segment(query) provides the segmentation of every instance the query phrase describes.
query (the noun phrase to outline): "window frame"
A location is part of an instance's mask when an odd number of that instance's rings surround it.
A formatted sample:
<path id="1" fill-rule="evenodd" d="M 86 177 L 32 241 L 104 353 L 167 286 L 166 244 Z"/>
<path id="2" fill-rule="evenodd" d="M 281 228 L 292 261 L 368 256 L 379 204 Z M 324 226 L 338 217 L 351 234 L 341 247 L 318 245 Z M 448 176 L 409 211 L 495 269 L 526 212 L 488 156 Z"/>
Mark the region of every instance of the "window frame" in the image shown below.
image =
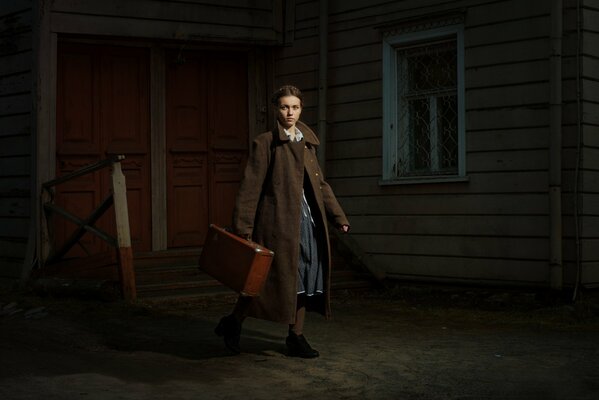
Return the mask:
<path id="1" fill-rule="evenodd" d="M 467 181 L 466 173 L 465 140 L 465 92 L 464 77 L 465 73 L 464 54 L 464 31 L 463 24 L 453 24 L 435 28 L 389 34 L 383 38 L 383 165 L 381 185 L 428 182 Z M 423 45 L 444 38 L 456 38 L 457 82 L 456 92 L 457 96 L 458 166 L 456 174 L 440 175 L 429 175 L 398 177 L 392 173 L 393 165 L 398 156 L 399 125 L 398 100 L 398 70 L 397 49 L 403 46 L 422 43 Z"/>

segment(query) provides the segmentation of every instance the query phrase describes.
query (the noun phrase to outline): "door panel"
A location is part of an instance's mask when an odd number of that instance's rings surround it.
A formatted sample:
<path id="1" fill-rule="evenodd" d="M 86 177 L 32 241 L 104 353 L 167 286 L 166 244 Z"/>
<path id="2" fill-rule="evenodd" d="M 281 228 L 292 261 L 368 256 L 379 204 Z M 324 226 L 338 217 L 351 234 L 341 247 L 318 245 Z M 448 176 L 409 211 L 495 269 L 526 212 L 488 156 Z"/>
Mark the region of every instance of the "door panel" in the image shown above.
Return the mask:
<path id="1" fill-rule="evenodd" d="M 123 154 L 127 157 L 122 164 L 127 181 L 128 197 L 132 243 L 135 250 L 149 250 L 151 245 L 150 177 L 149 140 L 149 57 L 145 49 L 59 43 L 58 53 L 57 106 L 57 175 L 60 176 L 113 154 Z M 86 217 L 110 191 L 110 171 L 106 169 L 57 187 L 56 203 L 82 218 Z M 55 226 L 55 236 L 59 245 L 71 234 L 75 227 L 57 216 Z M 85 240 L 87 250 L 93 254 L 108 251 L 108 245 L 87 233 Z M 115 236 L 113 211 L 109 210 L 96 225 Z M 66 256 L 80 256 L 86 253 L 80 248 L 75 248 Z"/>
<path id="2" fill-rule="evenodd" d="M 198 57 L 187 56 L 184 63 L 168 62 L 174 59 L 172 54 L 167 57 L 166 95 L 167 169 L 168 247 L 198 246 L 203 242 L 207 231 L 208 201 L 207 173 L 208 169 L 207 136 L 208 111 L 205 97 L 201 94 L 206 91 L 206 76 L 201 72 L 205 69 L 204 62 Z"/>
<path id="3" fill-rule="evenodd" d="M 210 77 L 211 89 L 210 97 L 211 115 L 210 125 L 211 129 L 210 145 L 212 149 L 228 149 L 242 151 L 247 150 L 248 136 L 247 61 L 238 55 L 214 55 L 211 59 L 208 73 Z"/>
<path id="4" fill-rule="evenodd" d="M 101 56 L 101 121 L 102 149 L 105 157 L 114 154 L 123 154 L 127 157 L 122 163 L 122 169 L 126 178 L 131 240 L 134 251 L 151 250 L 151 197 L 150 166 L 149 79 L 149 58 L 146 50 L 121 47 L 107 47 Z M 110 188 L 109 174 L 104 174 L 106 181 L 104 187 Z M 114 220 L 110 218 L 110 231 L 114 231 Z"/>
<path id="5" fill-rule="evenodd" d="M 109 134 L 109 139 L 104 144 L 107 151 L 112 152 L 125 150 L 129 153 L 138 154 L 147 154 L 149 146 L 149 67 L 147 53 L 140 49 L 112 48 L 102 56 L 102 72 L 101 97 L 103 101 L 101 105 L 102 133 Z"/>
<path id="6" fill-rule="evenodd" d="M 69 48 L 65 48 L 61 46 L 61 50 L 58 61 L 57 98 L 57 138 L 58 150 L 61 155 L 70 154 L 74 155 L 97 154 L 100 148 L 98 127 L 97 108 L 93 94 L 96 90 L 98 84 L 94 70 L 94 58 L 92 52 L 84 52 Z"/>
<path id="7" fill-rule="evenodd" d="M 248 145 L 247 57 L 244 53 L 189 52 L 181 53 L 167 54 L 166 82 L 167 88 L 166 115 L 167 129 L 168 235 L 168 247 L 201 246 L 204 242 L 209 223 L 230 225 L 235 198 L 245 163 Z"/>
<path id="8" fill-rule="evenodd" d="M 61 46 L 59 48 L 57 87 L 57 133 L 57 176 L 65 175 L 97 161 L 101 152 L 99 121 L 99 103 L 94 95 L 98 91 L 99 81 L 94 52 L 81 46 Z M 96 172 L 70 181 L 56 187 L 55 203 L 80 218 L 85 218 L 101 200 L 101 189 L 103 185 L 100 173 Z M 107 250 L 107 246 L 96 236 L 86 233 L 80 241 L 80 245 L 73 248 L 66 256 L 83 256 L 88 252 L 93 254 Z M 76 225 L 59 216 L 54 216 L 54 229 L 56 245 L 61 246 L 76 228 Z M 96 225 L 105 230 L 107 224 L 103 221 Z"/>
<path id="9" fill-rule="evenodd" d="M 212 61 L 212 67 L 209 72 L 213 86 L 212 95 L 214 99 L 212 106 L 211 134 L 210 141 L 212 161 L 210 222 L 223 226 L 231 225 L 235 198 L 243 172 L 246 160 L 248 137 L 248 116 L 247 85 L 247 64 L 246 60 L 234 55 L 218 55 Z"/>
<path id="10" fill-rule="evenodd" d="M 212 181 L 212 202 L 210 218 L 210 222 L 215 223 L 220 226 L 227 226 L 231 224 L 234 205 L 236 196 L 239 186 L 246 160 L 245 152 L 237 151 L 214 151 L 214 159 Z"/>
<path id="11" fill-rule="evenodd" d="M 174 164 L 172 170 L 173 178 L 170 185 L 168 222 L 169 226 L 169 243 L 171 247 L 196 246 L 204 241 L 207 232 L 208 206 L 207 158 L 205 154 L 190 154 L 178 153 L 174 159 Z"/>

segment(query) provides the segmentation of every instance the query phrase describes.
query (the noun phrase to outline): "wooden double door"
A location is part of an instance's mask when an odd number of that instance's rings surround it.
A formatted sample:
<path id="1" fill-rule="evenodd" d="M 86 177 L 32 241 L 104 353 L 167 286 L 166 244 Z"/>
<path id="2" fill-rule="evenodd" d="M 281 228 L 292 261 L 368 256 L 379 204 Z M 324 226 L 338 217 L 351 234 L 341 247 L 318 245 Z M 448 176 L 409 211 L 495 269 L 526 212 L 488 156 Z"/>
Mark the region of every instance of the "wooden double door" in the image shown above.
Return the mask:
<path id="1" fill-rule="evenodd" d="M 122 165 L 126 176 L 132 243 L 135 251 L 163 250 L 167 248 L 202 246 L 209 222 L 227 225 L 230 221 L 235 197 L 245 162 L 248 148 L 247 57 L 244 53 L 162 51 L 160 60 L 163 76 L 152 78 L 150 48 L 59 43 L 58 55 L 56 135 L 57 140 L 56 175 L 60 176 L 113 154 L 124 154 L 126 158 Z M 55 202 L 81 217 L 88 215 L 110 191 L 108 171 L 100 171 L 58 187 Z M 57 217 L 54 226 L 57 243 L 64 242 L 75 226 Z M 88 234 L 81 240 L 88 253 L 99 253 L 109 249 L 106 244 Z M 113 219 L 108 213 L 96 225 L 110 233 L 115 232 Z M 166 182 L 157 187 L 158 180 L 153 174 L 166 176 Z M 82 248 L 75 248 L 69 255 L 84 255 Z M 163 114 L 160 119 L 151 116 L 151 110 Z M 163 238 L 156 249 L 156 237 Z"/>

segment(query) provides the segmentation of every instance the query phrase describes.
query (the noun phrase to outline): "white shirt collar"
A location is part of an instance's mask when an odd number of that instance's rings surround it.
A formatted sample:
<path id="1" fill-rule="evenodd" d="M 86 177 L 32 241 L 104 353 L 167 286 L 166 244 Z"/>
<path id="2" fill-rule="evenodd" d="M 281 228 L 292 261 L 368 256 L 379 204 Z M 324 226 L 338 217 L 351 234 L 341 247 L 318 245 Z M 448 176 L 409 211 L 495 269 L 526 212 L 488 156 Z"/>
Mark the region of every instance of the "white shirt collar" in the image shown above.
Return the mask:
<path id="1" fill-rule="evenodd" d="M 295 128 L 295 140 L 296 142 L 300 142 L 304 137 L 302 132 L 296 127 Z M 290 138 L 291 138 L 291 133 L 286 129 L 284 129 L 285 134 Z"/>

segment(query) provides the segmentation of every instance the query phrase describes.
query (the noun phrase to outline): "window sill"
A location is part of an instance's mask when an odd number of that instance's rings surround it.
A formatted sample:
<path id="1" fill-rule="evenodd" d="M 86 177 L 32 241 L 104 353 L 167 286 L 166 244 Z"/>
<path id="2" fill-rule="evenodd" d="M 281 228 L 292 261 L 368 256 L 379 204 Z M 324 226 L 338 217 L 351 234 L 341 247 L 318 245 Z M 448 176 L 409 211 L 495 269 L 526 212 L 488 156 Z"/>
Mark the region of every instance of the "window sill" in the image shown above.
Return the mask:
<path id="1" fill-rule="evenodd" d="M 436 176 L 434 177 L 422 177 L 404 178 L 392 180 L 379 180 L 378 184 L 381 186 L 406 185 L 413 184 L 444 183 L 467 182 L 470 180 L 467 176 L 448 176 L 446 177 Z"/>

